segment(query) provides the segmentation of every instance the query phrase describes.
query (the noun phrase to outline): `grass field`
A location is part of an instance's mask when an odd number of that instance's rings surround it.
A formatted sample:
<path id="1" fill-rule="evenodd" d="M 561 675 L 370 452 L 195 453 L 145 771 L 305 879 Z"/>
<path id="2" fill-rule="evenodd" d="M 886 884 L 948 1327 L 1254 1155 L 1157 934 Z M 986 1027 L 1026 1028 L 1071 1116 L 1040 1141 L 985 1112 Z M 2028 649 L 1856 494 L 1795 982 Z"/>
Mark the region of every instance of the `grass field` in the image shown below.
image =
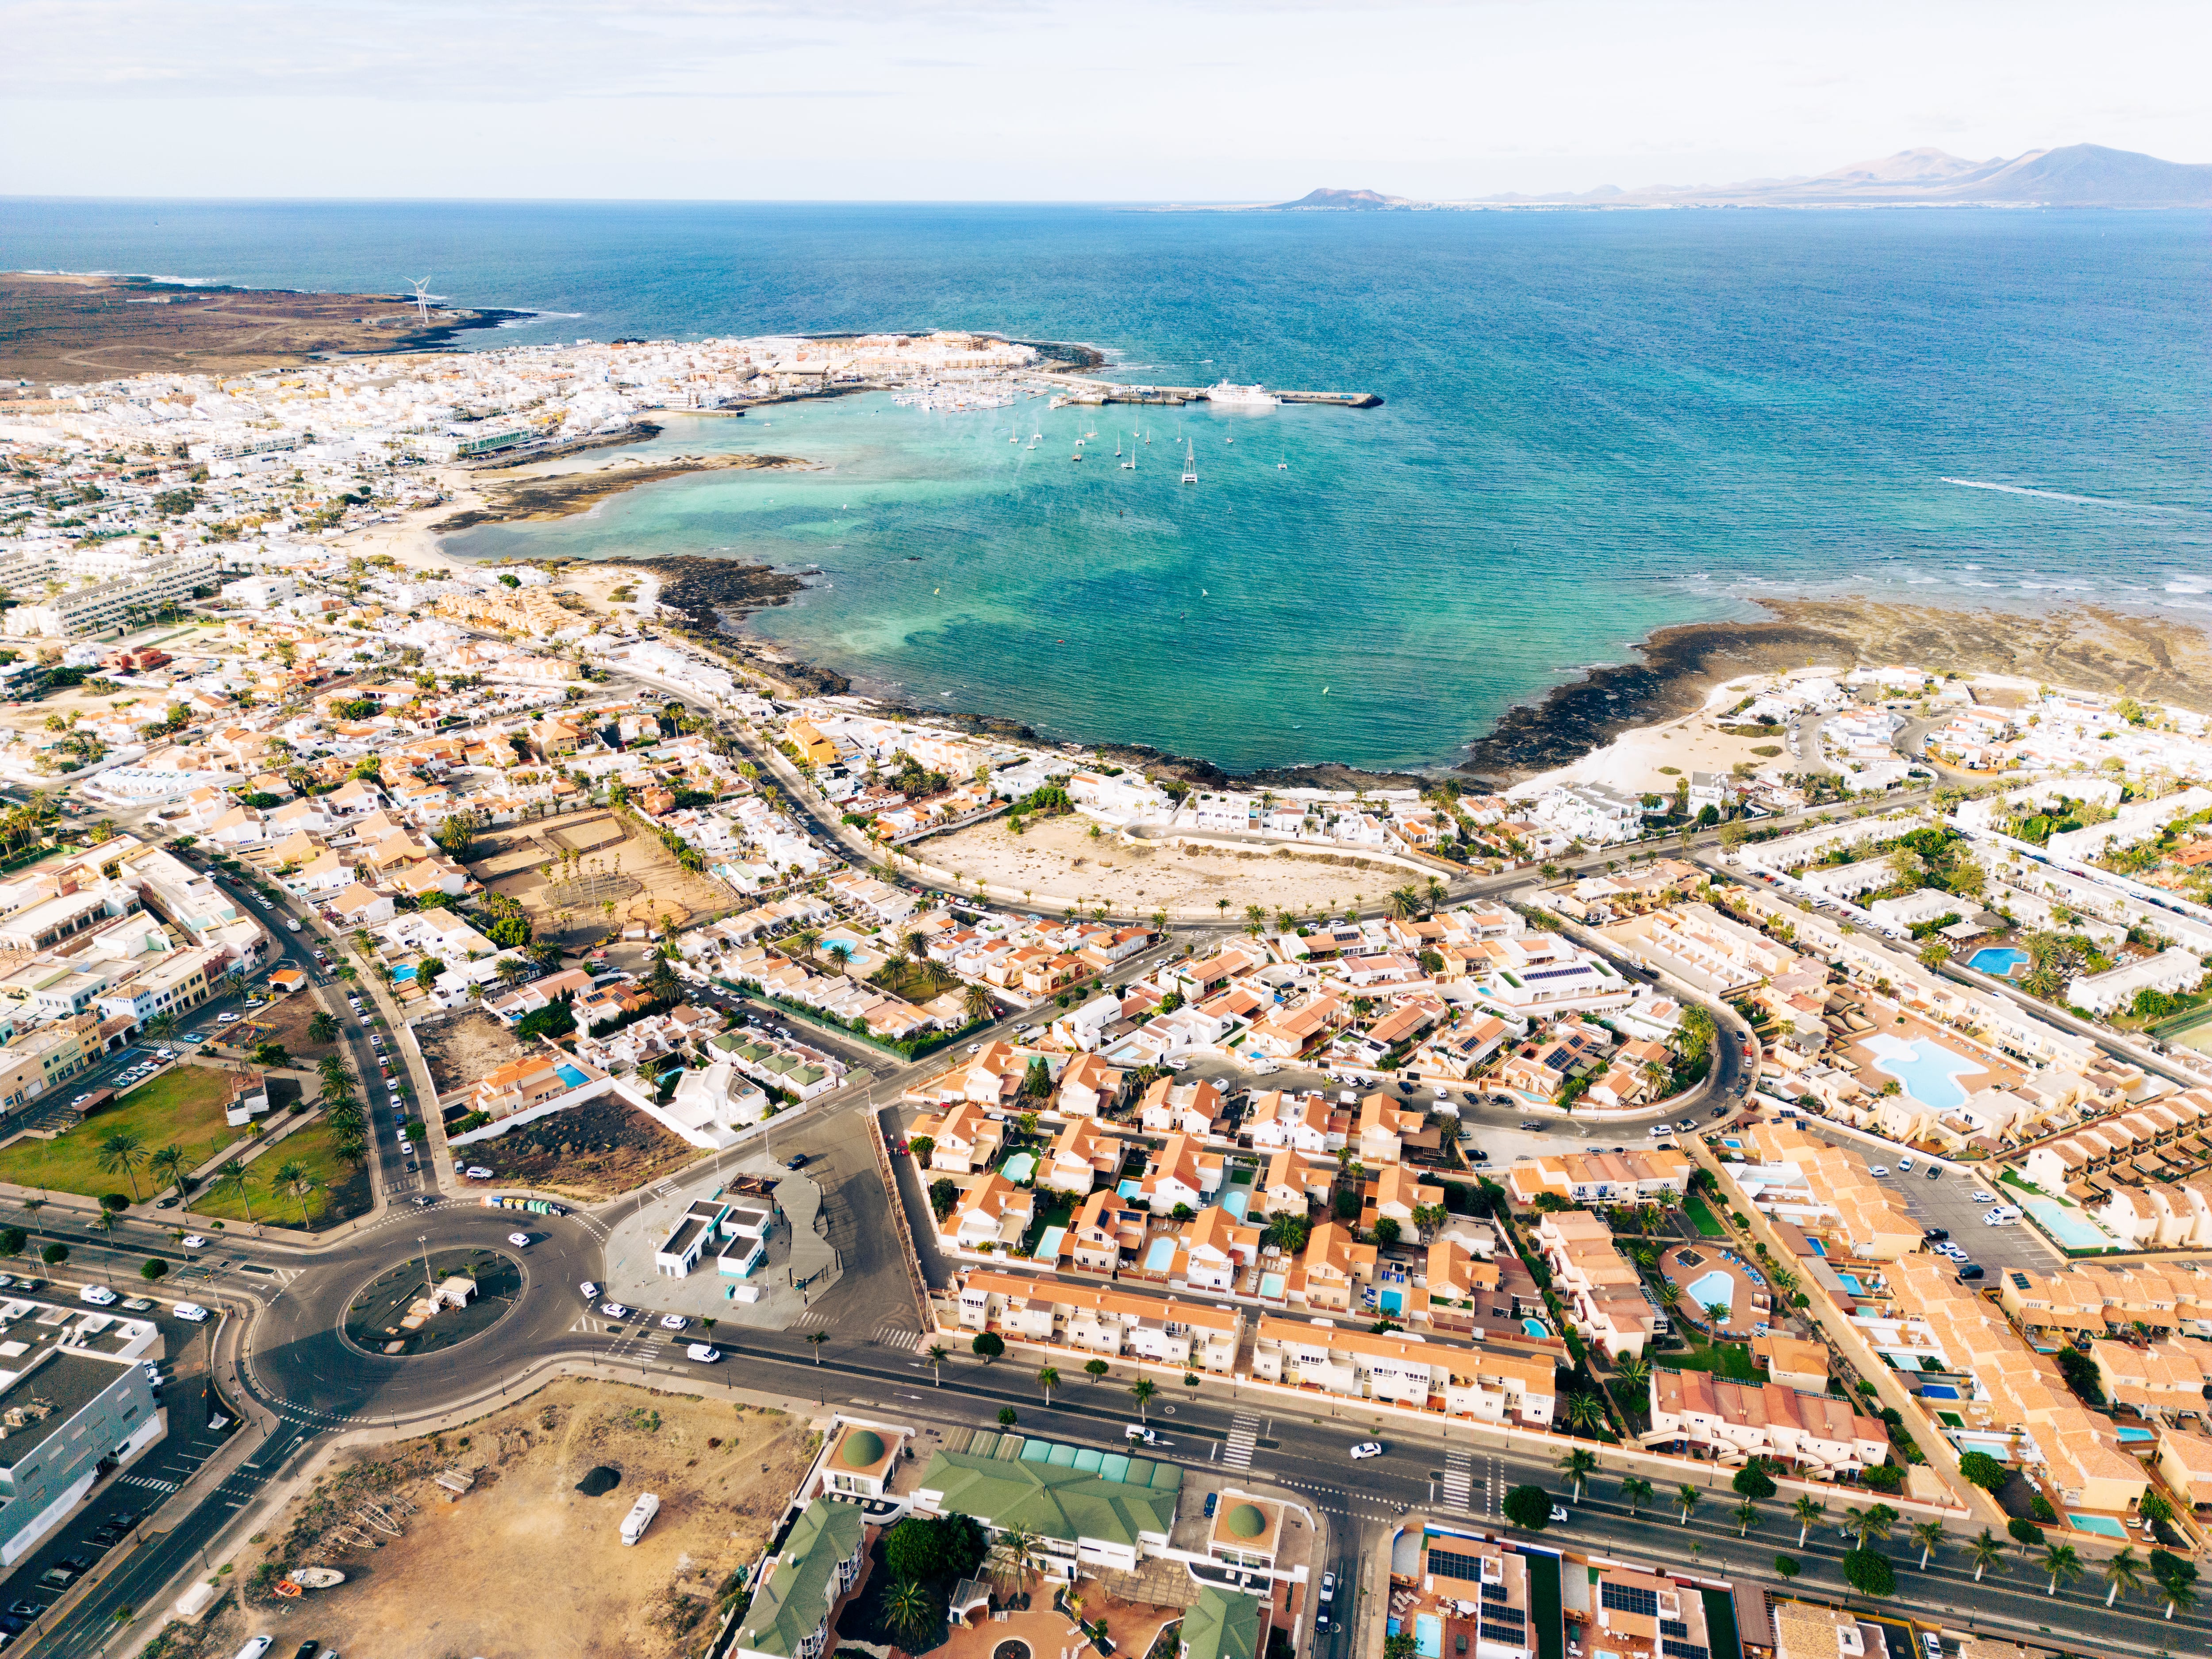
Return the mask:
<path id="1" fill-rule="evenodd" d="M 1727 1231 L 1714 1215 L 1701 1196 L 1693 1193 L 1686 1197 L 1684 1210 L 1701 1237 L 1707 1238 L 1722 1238 L 1727 1237 Z"/>
<path id="2" fill-rule="evenodd" d="M 298 1228 L 301 1224 L 303 1202 L 307 1224 L 311 1231 L 325 1229 L 366 1211 L 371 1204 L 371 1187 L 366 1170 L 337 1156 L 336 1133 L 327 1121 L 316 1121 L 289 1134 L 245 1166 L 250 1178 L 243 1198 L 211 1182 L 194 1195 L 191 1213 L 230 1220 L 251 1219 L 264 1224 Z M 313 1188 L 302 1200 L 288 1192 L 271 1191 L 276 1170 L 295 1160 L 305 1165 Z"/>
<path id="3" fill-rule="evenodd" d="M 1742 1345 L 1694 1346 L 1686 1350 L 1654 1352 L 1650 1357 L 1656 1369 L 1708 1371 L 1737 1382 L 1764 1381 L 1763 1374 L 1757 1370 L 1748 1347 Z"/>
<path id="4" fill-rule="evenodd" d="M 50 1142 L 31 1136 L 0 1150 L 0 1180 L 24 1186 L 88 1195 L 133 1189 L 131 1182 L 122 1171 L 102 1171 L 97 1165 L 101 1143 L 121 1132 L 137 1135 L 149 1154 L 173 1143 L 184 1149 L 188 1167 L 198 1164 L 249 1133 L 226 1124 L 223 1115 L 229 1097 L 228 1074 L 200 1066 L 182 1064 L 101 1109 L 80 1125 Z M 136 1188 L 142 1198 L 154 1196 L 155 1182 L 141 1169 Z"/>

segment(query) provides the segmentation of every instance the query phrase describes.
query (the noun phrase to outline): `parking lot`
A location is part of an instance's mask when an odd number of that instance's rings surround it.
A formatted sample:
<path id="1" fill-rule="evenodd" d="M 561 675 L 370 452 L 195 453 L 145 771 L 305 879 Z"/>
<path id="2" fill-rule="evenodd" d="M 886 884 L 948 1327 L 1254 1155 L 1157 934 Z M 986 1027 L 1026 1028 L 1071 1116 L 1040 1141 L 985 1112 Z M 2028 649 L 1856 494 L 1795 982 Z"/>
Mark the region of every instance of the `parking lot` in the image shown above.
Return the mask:
<path id="1" fill-rule="evenodd" d="M 1917 1158 L 1911 1172 L 1899 1172 L 1894 1159 L 1883 1159 L 1863 1144 L 1838 1139 L 1838 1142 L 1868 1160 L 1869 1170 L 1879 1163 L 1892 1170 L 1886 1182 L 1923 1228 L 1946 1228 L 1972 1261 L 1994 1272 L 2005 1267 L 2025 1267 L 2045 1273 L 2063 1264 L 2063 1257 L 2027 1222 L 1994 1227 L 1984 1224 L 1982 1217 L 1997 1202 L 2017 1204 L 2019 1194 L 2004 1191 L 1981 1176 L 1945 1172 L 1934 1181 L 1927 1179 L 1927 1161 Z M 1975 1194 L 1990 1194 L 1986 1200 L 1977 1200 Z"/>

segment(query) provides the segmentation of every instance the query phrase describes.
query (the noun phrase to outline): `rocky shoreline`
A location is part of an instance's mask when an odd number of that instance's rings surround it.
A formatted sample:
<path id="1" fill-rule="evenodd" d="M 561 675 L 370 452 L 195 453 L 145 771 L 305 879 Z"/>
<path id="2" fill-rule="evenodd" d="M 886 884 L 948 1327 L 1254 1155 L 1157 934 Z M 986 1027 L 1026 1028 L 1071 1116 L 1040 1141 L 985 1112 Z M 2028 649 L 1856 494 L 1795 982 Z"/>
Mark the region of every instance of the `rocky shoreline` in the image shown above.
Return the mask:
<path id="1" fill-rule="evenodd" d="M 434 534 L 463 531 L 489 524 L 550 520 L 585 512 L 605 500 L 643 485 L 704 471 L 799 469 L 812 465 L 797 458 L 738 453 L 727 454 L 612 465 L 592 471 L 551 474 L 488 483 L 480 487 L 484 503 L 453 515 L 431 526 Z"/>

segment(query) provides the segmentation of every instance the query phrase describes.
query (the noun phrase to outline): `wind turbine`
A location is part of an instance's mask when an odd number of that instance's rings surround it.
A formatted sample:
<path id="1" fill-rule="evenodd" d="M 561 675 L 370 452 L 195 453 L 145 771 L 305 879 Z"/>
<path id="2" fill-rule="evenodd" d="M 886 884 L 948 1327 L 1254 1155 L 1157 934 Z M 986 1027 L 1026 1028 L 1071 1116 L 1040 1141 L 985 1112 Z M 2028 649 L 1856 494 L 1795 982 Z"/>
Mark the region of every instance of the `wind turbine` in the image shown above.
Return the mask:
<path id="1" fill-rule="evenodd" d="M 414 294 L 421 320 L 426 325 L 428 321 L 427 286 L 429 277 L 427 274 L 424 278 L 413 283 Z"/>

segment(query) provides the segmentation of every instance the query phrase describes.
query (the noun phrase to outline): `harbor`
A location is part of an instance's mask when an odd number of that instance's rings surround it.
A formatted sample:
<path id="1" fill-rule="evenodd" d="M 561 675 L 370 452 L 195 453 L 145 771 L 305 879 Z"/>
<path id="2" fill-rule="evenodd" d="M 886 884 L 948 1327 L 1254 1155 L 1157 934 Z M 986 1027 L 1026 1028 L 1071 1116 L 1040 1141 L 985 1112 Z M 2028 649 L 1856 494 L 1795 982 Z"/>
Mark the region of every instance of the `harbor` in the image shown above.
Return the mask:
<path id="1" fill-rule="evenodd" d="M 1374 392 L 1275 390 L 1223 385 L 1209 387 L 1170 386 L 1113 382 L 1092 378 L 1055 374 L 1051 379 L 1064 389 L 1055 395 L 1054 405 L 1097 405 L 1121 404 L 1175 407 L 1194 402 L 1211 402 L 1230 406 L 1269 406 L 1278 404 L 1320 404 L 1356 409 L 1380 407 L 1385 400 Z"/>

